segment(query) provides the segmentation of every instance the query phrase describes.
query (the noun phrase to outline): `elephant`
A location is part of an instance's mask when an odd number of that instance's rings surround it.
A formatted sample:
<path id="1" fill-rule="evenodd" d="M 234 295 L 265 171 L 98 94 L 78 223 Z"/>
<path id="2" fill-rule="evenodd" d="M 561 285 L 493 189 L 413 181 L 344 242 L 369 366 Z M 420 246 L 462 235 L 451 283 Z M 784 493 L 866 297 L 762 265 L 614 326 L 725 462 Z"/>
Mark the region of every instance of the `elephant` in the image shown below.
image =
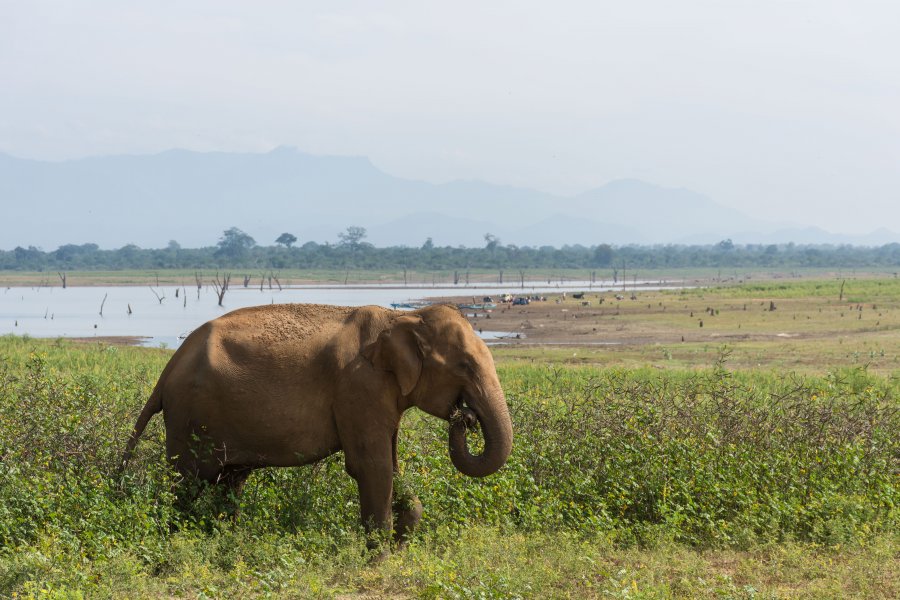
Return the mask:
<path id="1" fill-rule="evenodd" d="M 403 499 L 394 498 L 393 485 L 399 467 L 397 452 L 398 428 L 403 412 L 414 406 L 449 423 L 449 458 L 459 472 L 478 478 L 492 474 L 504 465 L 511 452 L 513 436 L 509 411 L 489 349 L 454 305 L 432 305 L 413 311 L 396 311 L 375 306 L 349 307 L 309 304 L 280 304 L 239 309 L 203 324 L 187 337 L 164 368 L 129 437 L 120 466 L 124 470 L 151 416 L 163 411 L 167 458 L 183 476 L 229 487 L 237 498 L 251 470 L 268 466 L 287 467 L 312 463 L 342 450 L 346 472 L 357 482 L 361 517 L 370 548 L 377 548 L 392 530 L 395 541 L 403 545 L 422 515 L 422 506 L 415 494 Z M 465 430 L 481 425 L 485 449 L 478 455 L 469 452 Z M 392 524 L 392 505 L 398 516 Z"/>

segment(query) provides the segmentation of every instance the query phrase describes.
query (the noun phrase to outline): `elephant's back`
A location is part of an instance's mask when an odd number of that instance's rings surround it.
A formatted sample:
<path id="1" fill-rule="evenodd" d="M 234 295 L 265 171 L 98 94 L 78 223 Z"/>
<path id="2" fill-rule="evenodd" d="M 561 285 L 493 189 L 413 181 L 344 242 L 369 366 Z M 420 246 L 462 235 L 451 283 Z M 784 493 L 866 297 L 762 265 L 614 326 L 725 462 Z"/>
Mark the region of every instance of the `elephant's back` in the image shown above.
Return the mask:
<path id="1" fill-rule="evenodd" d="M 237 310 L 206 323 L 191 334 L 179 350 L 183 352 L 173 369 L 165 387 L 163 397 L 167 433 L 175 452 L 179 443 L 190 444 L 190 432 L 200 426 L 218 444 L 229 449 L 227 460 L 230 464 L 298 464 L 298 455 L 311 459 L 323 456 L 340 446 L 335 433 L 331 428 L 331 399 L 334 393 L 335 377 L 324 377 L 323 373 L 334 373 L 335 358 L 327 349 L 354 309 L 333 305 L 271 305 Z"/>
<path id="2" fill-rule="evenodd" d="M 226 314 L 211 322 L 213 335 L 224 336 L 237 336 L 254 341 L 262 346 L 269 346 L 286 340 L 295 344 L 311 338 L 340 326 L 355 309 L 351 307 L 317 304 L 280 304 L 244 308 Z"/>

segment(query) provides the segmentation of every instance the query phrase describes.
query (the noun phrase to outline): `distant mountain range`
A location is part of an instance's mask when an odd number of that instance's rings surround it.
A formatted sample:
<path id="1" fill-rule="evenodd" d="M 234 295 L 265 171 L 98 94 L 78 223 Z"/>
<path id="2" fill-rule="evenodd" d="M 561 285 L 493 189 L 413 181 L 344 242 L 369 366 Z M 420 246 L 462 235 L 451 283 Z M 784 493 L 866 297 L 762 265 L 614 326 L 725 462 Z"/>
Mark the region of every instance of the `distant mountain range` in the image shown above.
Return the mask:
<path id="1" fill-rule="evenodd" d="M 420 246 L 429 236 L 437 246 L 483 246 L 486 232 L 499 237 L 504 244 L 543 246 L 614 244 L 715 243 L 728 237 L 736 243 L 818 243 L 874 245 L 900 241 L 898 234 L 882 229 L 865 236 L 848 236 L 790 224 L 754 219 L 690 190 L 667 188 L 632 179 L 619 180 L 571 197 L 477 181 L 459 181 L 437 184 L 399 178 L 380 171 L 366 158 L 309 155 L 291 148 L 279 148 L 265 154 L 209 153 L 173 150 L 153 155 L 116 155 L 55 162 L 22 159 L 0 154 L 0 205 L 3 216 L 0 232 L 0 248 L 34 245 L 49 251 L 63 244 L 92 242 L 111 249 L 132 243 L 142 247 L 163 247 L 171 239 L 186 247 L 213 246 L 224 230 L 235 225 L 251 235 L 261 244 L 270 245 L 281 232 L 294 233 L 300 241 L 337 242 L 337 234 L 352 225 L 367 227 L 368 241 L 378 246 L 397 245 Z"/>

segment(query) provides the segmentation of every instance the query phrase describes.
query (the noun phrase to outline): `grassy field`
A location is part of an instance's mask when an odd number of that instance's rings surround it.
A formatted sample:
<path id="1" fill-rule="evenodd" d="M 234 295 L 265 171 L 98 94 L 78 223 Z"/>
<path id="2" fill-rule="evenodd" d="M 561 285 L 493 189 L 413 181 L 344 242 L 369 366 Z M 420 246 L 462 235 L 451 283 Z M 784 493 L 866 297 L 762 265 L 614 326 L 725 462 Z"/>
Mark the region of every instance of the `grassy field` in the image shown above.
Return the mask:
<path id="1" fill-rule="evenodd" d="M 512 458 L 499 473 L 483 480 L 466 479 L 453 469 L 446 452 L 446 424 L 411 410 L 400 431 L 402 482 L 421 497 L 426 513 L 413 544 L 379 565 L 368 565 L 358 524 L 356 490 L 338 455 L 311 468 L 260 470 L 249 479 L 237 524 L 217 518 L 224 500 L 207 491 L 188 515 L 173 509 L 171 487 L 174 476 L 164 462 L 161 418 L 154 418 L 124 479 L 113 475 L 125 438 L 169 355 L 167 351 L 0 337 L 0 596 L 24 598 L 134 597 L 541 598 L 894 598 L 900 596 L 900 381 L 892 364 L 898 345 L 885 342 L 886 362 L 874 370 L 820 341 L 805 348 L 800 369 L 769 362 L 758 368 L 747 355 L 777 353 L 778 341 L 760 339 L 754 351 L 713 344 L 695 354 L 665 356 L 661 349 L 511 348 L 497 350 L 498 370 L 511 407 L 516 437 Z M 757 314 L 753 322 L 810 314 L 809 328 L 843 326 L 838 311 L 864 303 L 864 320 L 879 309 L 886 330 L 893 331 L 896 284 L 875 280 L 845 287 L 845 300 L 838 302 L 838 282 L 805 282 L 672 293 L 659 302 L 708 305 L 720 313 L 706 318 L 737 325 L 744 303 L 773 298 L 778 310 Z M 598 352 L 583 365 L 578 354 Z"/>
<path id="2" fill-rule="evenodd" d="M 218 273 L 233 273 L 232 285 L 239 285 L 244 274 L 251 276 L 257 287 L 261 277 L 265 277 L 268 286 L 268 274 L 275 274 L 283 285 L 304 283 L 311 284 L 351 284 L 389 282 L 403 282 L 403 273 L 391 271 L 378 272 L 368 271 L 307 270 L 291 269 L 275 270 L 263 269 L 210 269 L 190 269 L 70 271 L 66 273 L 67 286 L 132 285 L 193 285 L 198 274 L 207 283 Z M 60 286 L 61 280 L 56 272 L 0 271 L 0 286 L 37 286 L 41 285 Z M 407 273 L 412 281 L 425 281 L 426 275 Z M 452 273 L 440 273 L 443 278 L 452 277 Z M 431 284 L 432 274 L 427 273 L 427 282 Z"/>
<path id="3" fill-rule="evenodd" d="M 516 319 L 495 314 L 489 327 L 514 330 L 526 318 L 531 328 L 524 343 L 495 348 L 495 355 L 507 361 L 637 367 L 646 366 L 663 369 L 694 368 L 712 365 L 724 345 L 729 349 L 729 367 L 735 369 L 781 369 L 821 375 L 837 367 L 859 367 L 888 376 L 900 372 L 900 280 L 891 277 L 876 279 L 844 279 L 748 282 L 735 285 L 664 291 L 640 291 L 634 300 L 614 301 L 609 294 L 586 293 L 593 305 L 585 307 L 571 297 L 556 304 L 552 295 L 546 308 L 540 304 Z M 567 342 L 575 347 L 527 343 L 545 332 L 548 339 L 561 330 Z M 598 297 L 605 297 L 606 303 L 597 305 Z"/>
<path id="4" fill-rule="evenodd" d="M 778 280 L 791 281 L 801 278 L 890 277 L 896 276 L 890 269 L 844 270 L 818 269 L 773 269 L 745 268 L 724 270 L 713 268 L 626 270 L 624 283 L 629 287 L 635 275 L 641 281 L 683 284 L 704 283 L 724 283 Z M 404 284 L 403 270 L 365 271 L 355 270 L 265 269 L 222 268 L 220 273 L 231 272 L 234 279 L 231 285 L 238 285 L 243 274 L 252 276 L 252 285 L 259 285 L 260 277 L 275 273 L 283 285 L 300 284 L 325 284 L 342 285 L 384 283 Z M 215 276 L 216 269 L 182 269 L 126 270 L 70 271 L 66 273 L 67 285 L 74 286 L 119 285 L 192 285 L 198 272 L 207 282 Z M 541 269 L 525 269 L 524 276 L 526 286 L 563 283 L 573 281 L 589 281 L 593 271 L 598 284 L 610 285 L 613 280 L 613 269 Z M 0 286 L 61 286 L 61 280 L 56 271 L 0 271 Z M 453 285 L 454 270 L 411 271 L 406 272 L 406 281 L 410 286 Z M 471 284 L 486 283 L 499 284 L 500 274 L 497 269 L 470 269 L 469 274 Z M 506 270 L 502 281 L 513 291 L 520 285 L 519 272 Z M 464 278 L 465 269 L 459 271 L 459 277 Z M 619 285 L 624 284 L 619 270 Z"/>

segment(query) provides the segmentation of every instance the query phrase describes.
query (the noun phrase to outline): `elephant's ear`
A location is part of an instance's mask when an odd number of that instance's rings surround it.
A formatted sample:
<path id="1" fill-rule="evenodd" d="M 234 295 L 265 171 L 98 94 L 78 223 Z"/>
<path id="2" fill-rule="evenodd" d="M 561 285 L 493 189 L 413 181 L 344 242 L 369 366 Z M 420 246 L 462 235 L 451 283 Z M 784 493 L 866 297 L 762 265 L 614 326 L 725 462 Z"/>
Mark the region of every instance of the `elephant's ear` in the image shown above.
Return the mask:
<path id="1" fill-rule="evenodd" d="M 415 387 L 421 375 L 426 344 L 419 332 L 423 324 L 422 318 L 410 315 L 397 318 L 390 327 L 384 330 L 373 343 L 363 348 L 361 354 L 377 368 L 394 374 L 400 387 L 402 396 L 408 395 Z"/>

